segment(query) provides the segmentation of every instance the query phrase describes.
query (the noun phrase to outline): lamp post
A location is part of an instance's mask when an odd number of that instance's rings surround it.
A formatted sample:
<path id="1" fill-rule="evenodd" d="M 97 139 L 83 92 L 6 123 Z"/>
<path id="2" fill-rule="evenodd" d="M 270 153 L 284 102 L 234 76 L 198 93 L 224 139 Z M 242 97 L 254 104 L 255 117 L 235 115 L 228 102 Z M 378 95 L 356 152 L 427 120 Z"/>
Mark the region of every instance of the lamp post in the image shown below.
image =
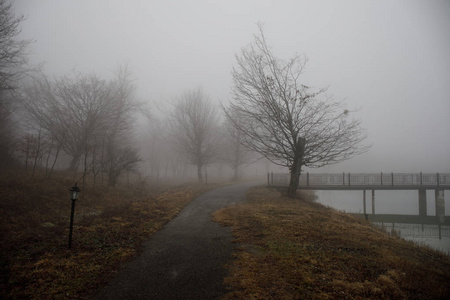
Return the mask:
<path id="1" fill-rule="evenodd" d="M 70 194 L 72 203 L 71 210 L 70 228 L 69 237 L 68 247 L 69 249 L 71 248 L 72 240 L 73 224 L 75 205 L 75 203 L 79 196 L 79 194 L 81 191 L 77 185 L 77 183 L 75 183 L 75 187 L 74 185 L 70 190 Z"/>

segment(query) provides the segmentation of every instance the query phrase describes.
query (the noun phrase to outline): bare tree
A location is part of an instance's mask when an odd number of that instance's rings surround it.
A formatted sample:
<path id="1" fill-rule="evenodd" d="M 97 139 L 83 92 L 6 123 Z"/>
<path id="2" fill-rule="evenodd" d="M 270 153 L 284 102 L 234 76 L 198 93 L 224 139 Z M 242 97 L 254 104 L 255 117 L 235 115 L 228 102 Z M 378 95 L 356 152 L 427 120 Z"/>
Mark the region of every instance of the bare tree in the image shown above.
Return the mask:
<path id="1" fill-rule="evenodd" d="M 15 85 L 22 77 L 26 72 L 25 67 L 28 63 L 27 48 L 30 43 L 28 40 L 17 40 L 16 38 L 21 31 L 19 25 L 25 18 L 22 16 L 16 16 L 13 11 L 12 4 L 5 0 L 0 0 L 0 91 L 5 90 L 10 90 L 14 89 Z"/>
<path id="2" fill-rule="evenodd" d="M 83 179 L 89 172 L 93 172 L 95 177 L 101 170 L 116 177 L 122 171 L 120 166 L 117 170 L 117 161 L 122 159 L 123 154 L 128 146 L 127 142 L 132 134 L 134 118 L 133 114 L 139 107 L 134 98 L 134 87 L 129 80 L 126 68 L 121 68 L 113 80 L 109 81 L 102 80 L 95 75 L 77 74 L 66 76 L 51 82 L 45 77 L 35 78 L 32 85 L 25 89 L 22 97 L 23 119 L 39 128 L 44 128 L 56 143 L 56 158 L 60 148 L 72 157 L 69 169 L 75 170 L 81 161 L 83 163 Z M 115 178 L 110 183 L 116 182 Z"/>
<path id="3" fill-rule="evenodd" d="M 60 107 L 63 112 L 67 130 L 66 135 L 66 141 L 64 144 L 64 151 L 72 156 L 72 160 L 69 169 L 74 170 L 82 157 L 86 155 L 89 148 L 94 146 L 93 144 L 98 142 L 98 137 L 105 133 L 109 125 L 110 119 L 107 117 L 112 113 L 110 109 L 113 97 L 113 93 L 107 82 L 92 74 L 88 75 L 80 74 L 76 74 L 75 77 L 64 77 L 55 83 L 56 90 L 55 91 L 60 103 Z"/>
<path id="4" fill-rule="evenodd" d="M 4 0 L 0 0 L 0 168 L 10 164 L 13 151 L 13 146 L 14 140 L 13 136 L 14 126 L 11 119 L 13 113 L 12 100 L 12 92 L 16 87 L 18 82 L 26 72 L 26 67 L 28 62 L 27 49 L 30 41 L 26 40 L 18 40 L 16 39 L 20 32 L 20 23 L 24 20 L 24 16 L 15 16 L 11 2 Z"/>
<path id="5" fill-rule="evenodd" d="M 222 142 L 222 146 L 221 157 L 222 161 L 231 167 L 234 172 L 233 180 L 237 180 L 239 177 L 239 172 L 240 166 L 248 161 L 249 155 L 249 150 L 243 146 L 245 139 L 243 132 L 239 129 L 240 119 L 234 114 L 231 112 L 229 114 L 233 115 L 233 120 L 239 125 L 237 126 L 229 119 L 225 119 L 224 125 L 224 137 Z"/>
<path id="6" fill-rule="evenodd" d="M 349 118 L 349 111 L 345 109 L 342 102 L 334 100 L 325 94 L 325 89 L 314 92 L 307 86 L 301 83 L 301 77 L 307 59 L 297 55 L 286 61 L 280 59 L 274 56 L 267 44 L 263 31 L 262 25 L 259 25 L 259 35 L 255 35 L 254 40 L 247 48 L 243 48 L 240 55 L 236 55 L 237 65 L 232 72 L 233 82 L 232 93 L 234 101 L 228 109 L 224 109 L 226 116 L 245 137 L 243 143 L 246 147 L 259 153 L 277 165 L 289 167 L 290 173 L 290 182 L 288 190 L 289 197 L 295 197 L 298 185 L 302 167 L 319 167 L 340 162 L 367 151 L 368 147 L 362 144 L 366 137 L 365 131 L 361 128 L 359 120 Z"/>
<path id="7" fill-rule="evenodd" d="M 117 179 L 122 172 L 126 171 L 130 171 L 134 170 L 137 164 L 141 160 L 137 152 L 137 150 L 130 147 L 120 147 L 115 150 L 113 154 L 108 161 L 108 176 L 109 180 L 108 182 L 110 186 L 115 186 L 117 182 Z"/>
<path id="8" fill-rule="evenodd" d="M 198 179 L 201 183 L 203 180 L 202 169 L 210 162 L 216 154 L 217 148 L 217 141 L 214 132 L 218 123 L 218 115 L 216 110 L 211 104 L 201 88 L 184 93 L 175 105 L 173 110 L 169 117 L 169 134 L 177 150 L 187 158 L 190 163 L 197 166 L 197 171 Z"/>
<path id="9" fill-rule="evenodd" d="M 44 76 L 34 79 L 32 85 L 24 89 L 22 104 L 24 115 L 23 119 L 37 127 L 45 128 L 60 144 L 65 153 L 69 154 L 72 158 L 69 169 L 75 169 L 91 143 L 97 142 L 97 138 L 107 127 L 105 116 L 109 103 L 113 97 L 107 82 L 94 75 L 74 74 L 74 77 L 66 76 L 51 82 Z"/>
<path id="10" fill-rule="evenodd" d="M 22 160 L 25 165 L 25 171 L 28 171 L 29 162 L 33 159 L 36 147 L 36 141 L 35 137 L 31 134 L 26 134 L 18 141 L 16 147 L 15 151 L 17 156 L 20 160 Z"/>
<path id="11" fill-rule="evenodd" d="M 166 137 L 165 127 L 159 119 L 155 117 L 149 117 L 147 120 L 147 124 L 142 134 L 141 142 L 142 141 L 141 149 L 146 152 L 142 154 L 144 155 L 149 173 L 149 176 L 155 181 L 156 185 L 162 175 L 167 177 L 168 167 L 170 163 L 174 160 L 173 151 L 169 142 Z M 163 167 L 165 172 L 163 175 L 163 169 Z"/>
<path id="12" fill-rule="evenodd" d="M 123 171 L 133 169 L 140 160 L 136 150 L 129 146 L 130 138 L 133 132 L 135 117 L 132 115 L 137 112 L 142 106 L 135 101 L 134 93 L 135 88 L 129 78 L 128 68 L 124 67 L 118 69 L 115 79 L 111 81 L 109 85 L 112 93 L 105 116 L 105 126 L 101 133 L 104 139 L 102 146 L 107 146 L 104 150 L 105 167 L 109 176 L 109 184 L 114 186 L 116 183 L 116 179 Z"/>
<path id="13" fill-rule="evenodd" d="M 55 89 L 55 85 L 50 82 L 43 74 L 42 76 L 33 78 L 32 84 L 22 89 L 22 94 L 20 98 L 20 108 L 18 112 L 22 123 L 25 124 L 23 130 L 27 132 L 34 132 L 37 128 L 44 131 L 49 138 L 50 142 L 50 146 L 47 153 L 46 168 L 47 175 L 50 177 L 60 153 L 66 141 L 69 124 L 68 119 L 70 118 L 63 108 L 59 100 L 56 95 Z M 48 169 L 51 156 L 53 159 L 50 170 Z"/>
<path id="14" fill-rule="evenodd" d="M 13 118 L 12 119 L 13 113 L 11 95 L 5 91 L 0 91 L 0 168 L 8 166 L 11 162 L 11 158 L 13 155 L 15 138 L 14 140 L 15 132 L 15 128 Z"/>

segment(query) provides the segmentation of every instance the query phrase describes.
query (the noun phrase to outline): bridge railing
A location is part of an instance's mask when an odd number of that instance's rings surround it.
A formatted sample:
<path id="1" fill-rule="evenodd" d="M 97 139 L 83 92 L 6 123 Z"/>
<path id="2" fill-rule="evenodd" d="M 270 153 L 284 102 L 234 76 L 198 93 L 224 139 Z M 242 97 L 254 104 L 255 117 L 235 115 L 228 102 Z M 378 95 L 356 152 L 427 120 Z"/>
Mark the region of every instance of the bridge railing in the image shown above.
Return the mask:
<path id="1" fill-rule="evenodd" d="M 450 173 L 366 173 L 339 173 L 329 174 L 305 173 L 300 176 L 299 187 L 330 186 L 422 186 L 450 186 Z M 285 173 L 270 173 L 268 176 L 268 184 L 275 186 L 285 186 L 289 185 L 290 175 Z"/>

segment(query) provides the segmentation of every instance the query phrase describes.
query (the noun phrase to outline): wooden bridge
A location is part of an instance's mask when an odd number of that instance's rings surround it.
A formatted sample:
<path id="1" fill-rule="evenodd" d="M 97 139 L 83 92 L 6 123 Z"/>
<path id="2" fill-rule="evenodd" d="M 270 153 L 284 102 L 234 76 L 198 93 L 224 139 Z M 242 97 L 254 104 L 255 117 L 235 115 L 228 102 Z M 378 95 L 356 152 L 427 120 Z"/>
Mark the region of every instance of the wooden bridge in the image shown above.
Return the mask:
<path id="1" fill-rule="evenodd" d="M 366 190 L 371 190 L 372 194 L 372 215 L 370 219 L 377 221 L 375 214 L 375 190 L 418 190 L 418 196 L 419 216 L 414 216 L 414 223 L 419 224 L 433 223 L 450 225 L 450 217 L 445 217 L 445 207 L 444 190 L 450 190 L 450 173 L 352 173 L 324 174 L 308 173 L 300 175 L 299 189 L 304 190 L 363 190 L 363 205 L 364 211 L 363 215 L 368 219 L 366 212 Z M 290 174 L 269 173 L 267 178 L 268 186 L 283 187 L 289 186 Z M 426 190 L 435 190 L 435 197 L 436 217 L 432 217 L 433 220 L 425 220 L 431 218 L 427 214 L 427 201 Z"/>

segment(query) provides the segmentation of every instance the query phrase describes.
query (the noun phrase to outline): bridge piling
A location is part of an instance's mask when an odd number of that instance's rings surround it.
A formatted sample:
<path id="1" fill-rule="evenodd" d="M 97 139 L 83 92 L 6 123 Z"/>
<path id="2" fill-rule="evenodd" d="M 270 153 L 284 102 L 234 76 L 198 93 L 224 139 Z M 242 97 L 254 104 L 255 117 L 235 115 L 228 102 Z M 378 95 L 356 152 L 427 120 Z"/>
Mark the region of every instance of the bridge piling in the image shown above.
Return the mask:
<path id="1" fill-rule="evenodd" d="M 372 190 L 372 214 L 375 214 L 375 190 Z"/>
<path id="2" fill-rule="evenodd" d="M 435 200 L 436 216 L 438 220 L 439 223 L 444 223 L 445 219 L 445 207 L 444 190 L 436 189 L 435 192 Z"/>
<path id="3" fill-rule="evenodd" d="M 366 190 L 363 190 L 363 211 L 364 215 L 366 218 L 367 220 L 366 207 Z"/>
<path id="4" fill-rule="evenodd" d="M 418 190 L 418 194 L 419 216 L 425 217 L 426 215 L 427 217 L 427 202 L 426 189 L 420 189 Z"/>

